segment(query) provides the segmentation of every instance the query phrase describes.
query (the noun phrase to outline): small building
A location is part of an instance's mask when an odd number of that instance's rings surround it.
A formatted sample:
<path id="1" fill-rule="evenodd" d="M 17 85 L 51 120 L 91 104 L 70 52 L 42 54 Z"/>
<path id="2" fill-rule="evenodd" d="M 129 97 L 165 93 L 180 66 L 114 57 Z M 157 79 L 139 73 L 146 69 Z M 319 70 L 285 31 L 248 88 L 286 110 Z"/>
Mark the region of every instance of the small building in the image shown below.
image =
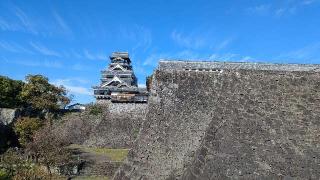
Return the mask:
<path id="1" fill-rule="evenodd" d="M 148 91 L 144 88 L 139 88 L 137 84 L 137 79 L 134 73 L 132 68 L 131 61 L 127 52 L 114 52 L 110 57 L 110 63 L 107 69 L 101 71 L 101 82 L 99 86 L 93 86 L 94 91 L 94 95 L 97 100 L 109 100 L 112 102 L 139 103 L 146 103 L 148 99 Z"/>
<path id="2" fill-rule="evenodd" d="M 86 109 L 86 106 L 82 104 L 78 103 L 73 104 L 68 106 L 67 107 L 68 110 L 77 111 L 82 111 Z"/>

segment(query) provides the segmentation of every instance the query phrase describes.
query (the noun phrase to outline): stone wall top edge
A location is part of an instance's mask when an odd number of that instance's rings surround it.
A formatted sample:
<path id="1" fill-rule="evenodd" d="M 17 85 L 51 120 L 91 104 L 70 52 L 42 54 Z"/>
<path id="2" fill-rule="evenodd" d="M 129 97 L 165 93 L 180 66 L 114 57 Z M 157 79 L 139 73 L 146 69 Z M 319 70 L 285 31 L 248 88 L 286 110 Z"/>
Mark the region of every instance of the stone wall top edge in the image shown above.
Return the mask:
<path id="1" fill-rule="evenodd" d="M 197 61 L 175 60 L 160 60 L 158 68 L 158 70 L 217 70 L 221 69 L 234 70 L 259 70 L 282 71 L 307 71 L 320 72 L 320 64 L 287 64 L 265 63 L 242 62 L 229 62 L 207 61 Z"/>

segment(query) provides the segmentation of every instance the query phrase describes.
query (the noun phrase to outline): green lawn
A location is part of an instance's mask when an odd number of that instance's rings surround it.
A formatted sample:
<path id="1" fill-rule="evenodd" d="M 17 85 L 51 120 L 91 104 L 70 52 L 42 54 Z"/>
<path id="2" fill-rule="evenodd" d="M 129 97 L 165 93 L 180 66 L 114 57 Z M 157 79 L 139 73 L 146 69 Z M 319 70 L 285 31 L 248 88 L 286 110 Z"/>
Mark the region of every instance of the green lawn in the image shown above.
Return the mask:
<path id="1" fill-rule="evenodd" d="M 72 148 L 76 148 L 82 150 L 82 151 L 94 154 L 100 155 L 104 155 L 110 158 L 112 160 L 110 161 L 120 162 L 124 161 L 124 160 L 127 156 L 129 149 L 116 149 L 104 148 L 88 147 L 80 145 L 79 145 L 74 144 L 70 146 Z"/>

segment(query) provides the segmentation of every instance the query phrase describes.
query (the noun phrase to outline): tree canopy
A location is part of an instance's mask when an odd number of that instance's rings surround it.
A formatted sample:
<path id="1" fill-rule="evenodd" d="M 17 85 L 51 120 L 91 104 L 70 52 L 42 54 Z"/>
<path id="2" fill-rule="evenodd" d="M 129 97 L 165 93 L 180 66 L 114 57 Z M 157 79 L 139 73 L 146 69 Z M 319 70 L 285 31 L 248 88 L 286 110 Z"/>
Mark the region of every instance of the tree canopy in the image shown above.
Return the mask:
<path id="1" fill-rule="evenodd" d="M 16 108 L 28 106 L 34 109 L 39 110 L 43 110 L 50 111 L 59 109 L 61 107 L 65 107 L 69 102 L 70 104 L 70 99 L 67 95 L 66 89 L 62 86 L 58 87 L 52 84 L 50 84 L 48 78 L 44 76 L 40 75 L 26 75 L 25 82 L 18 80 L 13 80 L 9 78 L 4 76 L 0 76 L 0 107 L 9 108 Z"/>
<path id="2" fill-rule="evenodd" d="M 35 109 L 49 111 L 59 109 L 60 107 L 64 107 L 70 102 L 70 98 L 67 97 L 67 93 L 66 89 L 62 86 L 58 87 L 53 85 L 49 83 L 48 78 L 45 77 L 41 75 L 27 75 L 25 81 L 26 79 L 26 82 L 23 87 L 20 95 L 22 100 Z"/>
<path id="3" fill-rule="evenodd" d="M 20 98 L 20 93 L 25 82 L 17 80 L 13 80 L 9 78 L 4 76 L 0 76 L 0 107 L 9 108 L 17 108 L 23 106 L 23 103 L 21 99 Z"/>

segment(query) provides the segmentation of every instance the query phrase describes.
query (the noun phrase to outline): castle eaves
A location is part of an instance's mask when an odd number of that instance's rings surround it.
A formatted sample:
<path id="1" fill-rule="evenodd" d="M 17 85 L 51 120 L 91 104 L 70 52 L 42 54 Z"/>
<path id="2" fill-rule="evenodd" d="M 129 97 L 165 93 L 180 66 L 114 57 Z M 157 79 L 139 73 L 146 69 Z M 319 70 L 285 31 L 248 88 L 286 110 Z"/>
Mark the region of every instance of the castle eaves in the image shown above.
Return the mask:
<path id="1" fill-rule="evenodd" d="M 320 72 L 320 64 L 287 64 L 265 63 L 261 63 L 239 62 L 228 62 L 206 61 L 196 61 L 176 60 L 160 60 L 159 63 L 158 70 L 187 70 L 191 71 L 196 70 L 194 71 L 219 70 L 250 70 L 273 71 L 303 71 Z"/>

